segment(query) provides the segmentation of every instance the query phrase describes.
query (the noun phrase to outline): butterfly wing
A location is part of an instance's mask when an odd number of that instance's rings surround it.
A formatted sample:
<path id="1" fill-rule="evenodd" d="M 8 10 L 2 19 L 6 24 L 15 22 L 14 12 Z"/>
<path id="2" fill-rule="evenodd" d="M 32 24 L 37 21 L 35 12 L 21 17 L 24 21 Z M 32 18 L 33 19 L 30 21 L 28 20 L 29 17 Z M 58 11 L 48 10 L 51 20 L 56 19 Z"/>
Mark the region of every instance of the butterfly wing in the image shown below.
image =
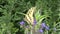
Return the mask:
<path id="1" fill-rule="evenodd" d="M 24 20 L 27 21 L 28 24 L 33 24 L 34 19 L 33 16 L 34 12 L 36 8 L 37 7 L 32 7 L 32 8 L 28 10 L 27 14 L 25 16 Z"/>

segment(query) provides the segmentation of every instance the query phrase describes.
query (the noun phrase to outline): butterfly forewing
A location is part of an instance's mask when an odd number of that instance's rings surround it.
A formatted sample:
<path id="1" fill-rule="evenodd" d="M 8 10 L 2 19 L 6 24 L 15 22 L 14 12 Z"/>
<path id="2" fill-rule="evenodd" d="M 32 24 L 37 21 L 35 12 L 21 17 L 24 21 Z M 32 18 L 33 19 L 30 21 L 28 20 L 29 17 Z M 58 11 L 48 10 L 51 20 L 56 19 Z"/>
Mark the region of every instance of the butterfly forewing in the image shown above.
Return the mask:
<path id="1" fill-rule="evenodd" d="M 34 11 L 35 13 L 36 7 L 32 7 L 32 8 L 28 10 L 27 14 L 25 16 L 24 20 L 29 24 L 33 24 L 34 19 L 33 16 Z"/>

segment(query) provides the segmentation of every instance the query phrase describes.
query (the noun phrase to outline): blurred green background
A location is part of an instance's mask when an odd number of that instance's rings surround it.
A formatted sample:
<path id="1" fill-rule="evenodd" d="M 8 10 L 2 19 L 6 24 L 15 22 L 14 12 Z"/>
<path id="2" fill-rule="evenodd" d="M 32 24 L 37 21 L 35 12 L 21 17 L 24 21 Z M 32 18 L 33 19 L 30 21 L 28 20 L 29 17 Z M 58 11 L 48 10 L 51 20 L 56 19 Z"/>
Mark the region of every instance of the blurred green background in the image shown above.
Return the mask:
<path id="1" fill-rule="evenodd" d="M 20 23 L 21 19 L 22 21 L 24 17 L 25 16 L 19 13 L 26 13 L 30 7 L 34 6 L 35 5 L 35 1 L 37 0 L 0 0 L 0 34 L 23 34 L 24 31 L 20 31 L 20 29 L 24 30 L 21 28 L 20 27 L 19 21 Z"/>
<path id="2" fill-rule="evenodd" d="M 51 25 L 52 24 L 54 23 L 52 22 L 60 22 L 60 0 L 0 0 L 0 34 L 24 34 L 23 31 L 24 33 L 24 29 L 22 28 L 20 28 L 20 26 L 19 22 L 23 20 L 24 16 L 25 15 L 20 14 L 22 13 L 26 14 L 28 10 L 32 7 L 37 6 L 38 10 L 40 8 L 42 8 L 42 15 L 48 15 L 52 18 L 50 19 L 49 20 L 49 21 L 46 19 L 47 22 L 51 23 L 51 24 L 49 25 L 53 26 Z"/>

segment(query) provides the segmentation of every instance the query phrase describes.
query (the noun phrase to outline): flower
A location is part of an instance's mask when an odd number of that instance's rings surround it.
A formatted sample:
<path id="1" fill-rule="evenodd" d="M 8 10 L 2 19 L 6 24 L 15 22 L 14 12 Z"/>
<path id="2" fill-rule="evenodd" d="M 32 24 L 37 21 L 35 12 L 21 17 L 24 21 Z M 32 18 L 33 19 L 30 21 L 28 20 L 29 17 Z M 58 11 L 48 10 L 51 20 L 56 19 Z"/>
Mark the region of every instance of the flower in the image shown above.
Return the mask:
<path id="1" fill-rule="evenodd" d="M 41 29 L 38 31 L 41 33 L 43 33 L 43 30 Z"/>
<path id="2" fill-rule="evenodd" d="M 42 23 L 41 26 L 43 28 L 46 26 L 45 23 Z"/>
<path id="3" fill-rule="evenodd" d="M 36 19 L 34 19 L 34 25 L 36 25 L 37 21 L 36 23 Z"/>
<path id="4" fill-rule="evenodd" d="M 47 26 L 44 27 L 46 28 L 44 29 L 49 30 L 49 27 Z"/>
<path id="5" fill-rule="evenodd" d="M 20 24 L 23 25 L 24 25 L 24 21 L 21 21 Z"/>

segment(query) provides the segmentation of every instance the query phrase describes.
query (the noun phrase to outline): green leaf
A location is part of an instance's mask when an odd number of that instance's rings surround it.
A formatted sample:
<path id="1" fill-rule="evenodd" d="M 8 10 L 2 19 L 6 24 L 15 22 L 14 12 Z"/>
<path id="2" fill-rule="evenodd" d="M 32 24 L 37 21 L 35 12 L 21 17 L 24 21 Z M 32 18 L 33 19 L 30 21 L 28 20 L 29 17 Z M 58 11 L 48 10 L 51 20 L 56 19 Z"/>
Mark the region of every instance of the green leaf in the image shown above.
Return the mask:
<path id="1" fill-rule="evenodd" d="M 40 15 L 39 11 L 35 11 L 37 12 L 34 14 L 37 21 L 39 20 Z"/>

